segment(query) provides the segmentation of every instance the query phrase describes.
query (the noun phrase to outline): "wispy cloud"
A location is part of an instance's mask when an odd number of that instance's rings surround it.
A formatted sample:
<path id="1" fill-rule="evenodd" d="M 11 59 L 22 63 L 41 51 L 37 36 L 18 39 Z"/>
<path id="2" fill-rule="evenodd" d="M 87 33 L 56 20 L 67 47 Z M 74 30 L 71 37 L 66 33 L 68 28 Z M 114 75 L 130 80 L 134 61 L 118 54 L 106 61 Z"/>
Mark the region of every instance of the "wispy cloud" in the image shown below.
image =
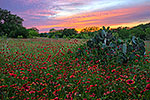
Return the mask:
<path id="1" fill-rule="evenodd" d="M 67 17 L 63 18 L 56 18 L 56 20 L 58 20 L 62 21 L 62 20 L 64 21 L 54 25 L 47 25 L 37 26 L 41 29 L 45 28 L 60 27 L 70 27 L 81 28 L 85 26 L 96 25 L 94 26 L 108 25 L 106 26 L 113 25 L 118 25 L 124 23 L 128 23 L 140 20 L 142 21 L 142 20 L 144 21 L 149 18 L 150 18 L 150 11 L 147 9 L 150 9 L 150 6 L 141 6 L 137 7 L 133 7 L 129 8 L 112 10 L 108 11 L 101 11 L 91 12 L 83 14 L 72 16 Z"/>
<path id="2" fill-rule="evenodd" d="M 137 1 L 129 0 L 119 0 L 121 1 L 115 0 L 0 0 L 0 7 L 10 10 L 11 12 L 20 16 L 25 20 L 24 22 L 24 26 L 28 27 L 32 27 L 34 26 L 38 27 L 41 31 L 46 31 L 50 29 L 48 28 L 56 28 L 58 29 L 66 27 L 70 28 L 71 27 L 77 28 L 79 29 L 88 26 L 98 26 L 107 25 L 105 26 L 111 25 L 115 26 L 119 25 L 123 25 L 124 22 L 127 26 L 127 23 L 133 23 L 131 24 L 141 22 L 150 21 L 150 10 L 149 12 L 150 6 L 150 1 L 148 0 L 135 0 Z"/>

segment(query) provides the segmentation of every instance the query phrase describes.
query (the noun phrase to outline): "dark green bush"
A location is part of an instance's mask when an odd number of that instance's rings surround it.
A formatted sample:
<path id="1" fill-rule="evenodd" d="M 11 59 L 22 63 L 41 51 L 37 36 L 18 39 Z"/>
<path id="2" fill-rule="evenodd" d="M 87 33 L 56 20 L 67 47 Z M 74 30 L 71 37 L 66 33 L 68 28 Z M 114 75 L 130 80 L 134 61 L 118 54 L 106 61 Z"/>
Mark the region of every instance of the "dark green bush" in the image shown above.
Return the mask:
<path id="1" fill-rule="evenodd" d="M 97 34 L 91 39 L 90 39 L 84 47 L 77 52 L 79 56 L 82 55 L 86 55 L 86 58 L 89 59 L 94 59 L 92 60 L 97 61 L 99 60 L 104 63 L 114 63 L 114 62 L 118 64 L 126 64 L 126 63 L 134 61 L 137 57 L 142 58 L 145 54 L 145 45 L 144 41 L 139 38 L 138 38 L 134 36 L 125 40 L 124 41 L 118 38 L 114 37 L 109 29 L 109 26 L 106 30 L 104 26 L 103 29 L 104 30 L 99 30 Z"/>

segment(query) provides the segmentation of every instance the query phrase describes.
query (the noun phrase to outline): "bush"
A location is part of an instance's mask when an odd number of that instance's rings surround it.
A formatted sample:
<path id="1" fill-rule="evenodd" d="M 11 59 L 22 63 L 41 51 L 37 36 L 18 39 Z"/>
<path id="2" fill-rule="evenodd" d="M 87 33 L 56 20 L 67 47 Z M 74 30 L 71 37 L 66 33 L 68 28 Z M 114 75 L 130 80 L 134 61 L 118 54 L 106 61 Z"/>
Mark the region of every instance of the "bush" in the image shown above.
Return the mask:
<path id="1" fill-rule="evenodd" d="M 109 62 L 121 64 L 125 64 L 129 62 L 131 62 L 135 60 L 138 55 L 140 60 L 145 54 L 145 45 L 144 41 L 134 36 L 133 37 L 126 40 L 117 39 L 117 38 L 112 36 L 112 34 L 109 30 L 109 28 L 105 29 L 105 27 L 104 26 L 102 31 L 101 29 L 98 34 L 94 35 L 96 36 L 94 37 L 88 41 L 87 40 L 87 45 L 85 45 L 83 49 L 79 50 L 78 53 L 80 55 L 86 55 L 88 59 L 92 58 L 96 60 L 93 61 L 101 60 L 103 63 L 107 64 Z M 89 53 L 87 56 L 87 51 Z"/>
<path id="2" fill-rule="evenodd" d="M 28 35 L 29 38 L 38 37 L 39 36 L 38 32 L 32 29 L 28 29 L 29 37 Z"/>
<path id="3" fill-rule="evenodd" d="M 56 39 L 56 36 L 54 35 L 50 38 Z"/>
<path id="4" fill-rule="evenodd" d="M 23 38 L 23 36 L 22 35 L 18 35 L 17 39 L 18 38 Z"/>

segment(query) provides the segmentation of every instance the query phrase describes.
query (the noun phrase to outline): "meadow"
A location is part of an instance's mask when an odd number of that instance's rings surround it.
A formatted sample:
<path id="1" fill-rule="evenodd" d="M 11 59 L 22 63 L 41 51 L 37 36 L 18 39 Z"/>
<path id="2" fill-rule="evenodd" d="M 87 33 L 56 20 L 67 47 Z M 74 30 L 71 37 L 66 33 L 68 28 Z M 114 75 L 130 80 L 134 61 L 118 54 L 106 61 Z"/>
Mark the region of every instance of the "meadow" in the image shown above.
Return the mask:
<path id="1" fill-rule="evenodd" d="M 0 99 L 3 100 L 116 100 L 120 99 L 129 100 L 148 100 L 150 97 L 150 63 L 149 59 L 150 53 L 150 42 L 148 41 L 145 42 L 146 46 L 146 51 L 145 60 L 138 60 L 138 54 L 136 60 L 132 63 L 124 65 L 119 65 L 115 63 L 104 65 L 98 60 L 95 64 L 93 60 L 87 60 L 85 55 L 77 59 L 75 52 L 80 49 L 79 46 L 84 44 L 88 40 L 74 39 L 70 40 L 60 39 L 1 39 L 0 42 Z"/>
<path id="2" fill-rule="evenodd" d="M 149 51 L 150 53 L 150 41 L 145 41 L 145 45 L 147 52 L 146 50 L 147 54 L 150 54 Z"/>

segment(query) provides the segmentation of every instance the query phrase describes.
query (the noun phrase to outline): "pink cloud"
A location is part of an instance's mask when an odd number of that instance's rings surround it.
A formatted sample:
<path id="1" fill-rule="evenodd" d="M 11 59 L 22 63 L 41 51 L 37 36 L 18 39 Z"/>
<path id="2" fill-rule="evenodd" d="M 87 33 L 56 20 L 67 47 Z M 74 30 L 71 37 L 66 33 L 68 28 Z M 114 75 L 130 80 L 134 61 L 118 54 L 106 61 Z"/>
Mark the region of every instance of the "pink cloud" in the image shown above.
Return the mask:
<path id="1" fill-rule="evenodd" d="M 56 20 L 60 20 L 61 22 L 57 24 L 53 25 L 46 25 L 36 26 L 40 29 L 46 29 L 50 28 L 48 29 L 55 27 L 63 27 L 61 28 L 68 27 L 73 27 L 79 29 L 84 27 L 93 25 L 94 26 L 98 26 L 107 25 L 105 26 L 114 25 L 112 26 L 126 23 L 130 24 L 128 23 L 135 23 L 133 22 L 137 23 L 138 19 L 139 21 L 140 19 L 132 18 L 134 16 L 138 17 L 137 18 L 142 15 L 144 11 L 148 11 L 149 8 L 150 10 L 150 6 L 138 6 L 140 7 L 135 7 L 125 8 L 108 11 L 103 11 L 91 12 L 83 14 L 67 17 L 60 18 L 56 18 Z M 141 20 L 143 20 L 142 16 L 141 18 Z M 136 16 L 137 14 L 139 16 Z M 150 15 L 148 15 L 149 16 L 150 18 Z M 150 14 L 150 11 L 149 12 Z M 150 19 L 149 20 L 150 22 Z"/>

